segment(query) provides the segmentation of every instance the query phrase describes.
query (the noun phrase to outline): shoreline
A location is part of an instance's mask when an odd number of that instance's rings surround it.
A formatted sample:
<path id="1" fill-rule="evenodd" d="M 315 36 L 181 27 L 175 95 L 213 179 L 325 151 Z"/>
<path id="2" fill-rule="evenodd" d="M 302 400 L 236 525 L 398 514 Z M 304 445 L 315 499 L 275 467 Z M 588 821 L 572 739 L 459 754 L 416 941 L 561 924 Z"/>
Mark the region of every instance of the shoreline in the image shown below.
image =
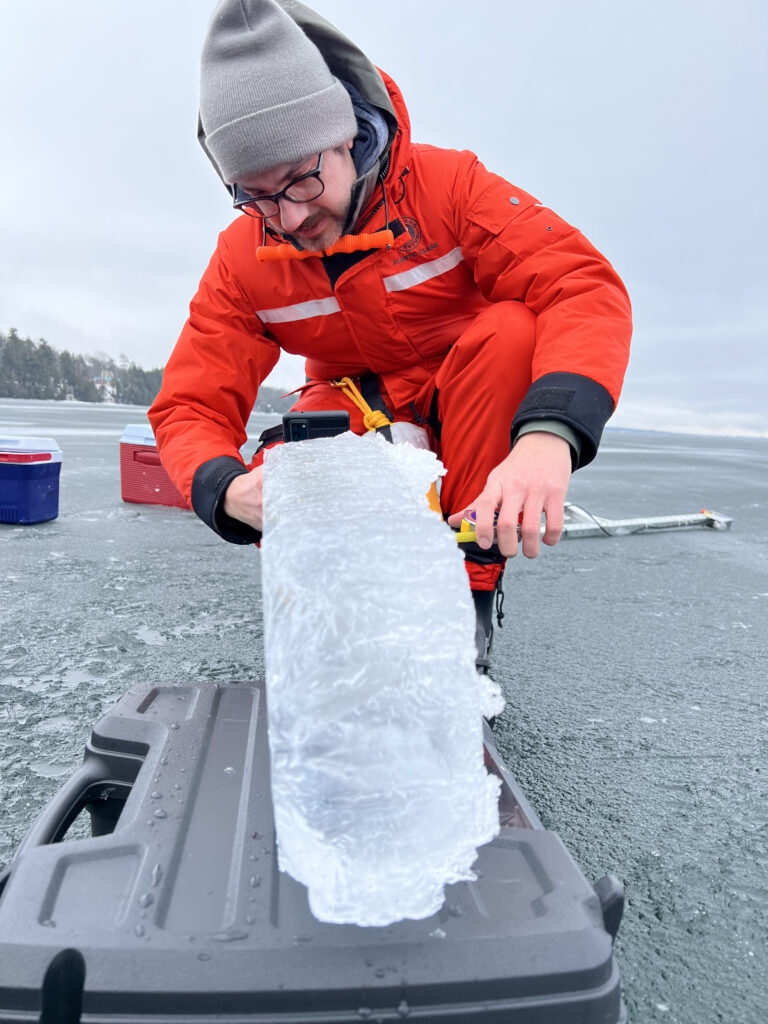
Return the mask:
<path id="1" fill-rule="evenodd" d="M 752 440 L 768 440 L 768 425 L 763 429 L 735 428 L 728 430 L 709 428 L 704 424 L 697 424 L 693 426 L 669 426 L 659 427 L 626 425 L 609 421 L 603 433 L 649 433 L 667 436 L 676 436 Z M 123 409 L 130 411 L 142 410 L 145 414 L 148 407 L 139 405 L 130 405 L 112 402 L 87 402 L 76 400 L 36 399 L 0 397 L 0 430 L 14 425 L 2 417 L 2 410 L 38 405 L 48 408 L 96 408 L 116 410 Z M 279 416 L 280 413 L 254 409 L 251 415 L 266 416 Z M 620 406 L 617 414 L 621 419 L 622 411 Z"/>

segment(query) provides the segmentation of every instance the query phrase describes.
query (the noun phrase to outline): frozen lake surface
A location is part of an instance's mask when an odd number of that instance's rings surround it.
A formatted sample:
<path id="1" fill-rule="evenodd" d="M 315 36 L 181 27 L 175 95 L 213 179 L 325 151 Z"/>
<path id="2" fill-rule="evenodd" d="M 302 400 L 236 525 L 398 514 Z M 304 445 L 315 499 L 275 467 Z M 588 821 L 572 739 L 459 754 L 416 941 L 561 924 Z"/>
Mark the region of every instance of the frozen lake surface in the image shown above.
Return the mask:
<path id="1" fill-rule="evenodd" d="M 544 824 L 558 832 L 591 881 L 612 870 L 626 884 L 627 904 L 618 950 L 631 1024 L 762 1024 L 768 1020 L 768 765 L 766 680 L 768 661 L 768 440 L 609 431 L 596 462 L 575 475 L 569 497 L 595 514 L 611 518 L 716 510 L 735 518 L 730 532 L 696 529 L 623 537 L 567 540 L 535 561 L 513 560 L 506 571 L 504 628 L 497 633 L 493 667 L 509 702 L 496 727 L 498 744 Z M 259 553 L 222 542 L 187 510 L 124 504 L 120 498 L 119 439 L 126 424 L 143 422 L 145 409 L 0 399 L 0 432 L 53 436 L 63 451 L 59 519 L 32 527 L 0 526 L 3 628 L 0 637 L 0 864 L 8 859 L 40 808 L 79 761 L 91 725 L 123 692 L 136 683 L 247 679 L 263 676 Z M 254 416 L 247 452 L 274 417 Z"/>

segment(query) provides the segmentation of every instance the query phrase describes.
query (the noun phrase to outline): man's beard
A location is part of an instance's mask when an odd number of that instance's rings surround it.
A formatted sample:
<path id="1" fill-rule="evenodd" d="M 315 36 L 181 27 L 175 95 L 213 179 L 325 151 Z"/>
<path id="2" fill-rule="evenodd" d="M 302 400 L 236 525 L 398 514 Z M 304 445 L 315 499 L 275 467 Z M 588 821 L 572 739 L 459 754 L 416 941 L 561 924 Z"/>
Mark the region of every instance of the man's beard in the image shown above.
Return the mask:
<path id="1" fill-rule="evenodd" d="M 284 237 L 288 239 L 303 250 L 316 251 L 323 251 L 331 247 L 343 234 L 347 225 L 352 201 L 351 194 L 341 209 L 319 211 L 308 218 L 292 234 L 284 233 Z M 317 227 L 321 228 L 319 234 L 313 233 Z"/>
<path id="2" fill-rule="evenodd" d="M 343 222 L 339 218 L 328 215 L 323 215 L 310 218 L 302 225 L 300 230 L 285 236 L 305 250 L 324 250 L 330 248 L 342 235 Z M 320 234 L 313 234 L 314 225 L 323 225 Z"/>

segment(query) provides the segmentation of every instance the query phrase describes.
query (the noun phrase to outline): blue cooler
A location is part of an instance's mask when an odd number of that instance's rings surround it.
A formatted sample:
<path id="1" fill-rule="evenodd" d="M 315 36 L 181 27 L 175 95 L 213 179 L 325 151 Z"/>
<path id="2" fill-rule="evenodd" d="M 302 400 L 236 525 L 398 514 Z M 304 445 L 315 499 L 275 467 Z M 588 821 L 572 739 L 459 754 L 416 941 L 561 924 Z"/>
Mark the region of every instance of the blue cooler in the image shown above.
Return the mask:
<path id="1" fill-rule="evenodd" d="M 61 465 L 61 451 L 54 439 L 42 437 L 0 436 L 0 524 L 26 525 L 38 523 L 58 518 L 59 480 Z"/>

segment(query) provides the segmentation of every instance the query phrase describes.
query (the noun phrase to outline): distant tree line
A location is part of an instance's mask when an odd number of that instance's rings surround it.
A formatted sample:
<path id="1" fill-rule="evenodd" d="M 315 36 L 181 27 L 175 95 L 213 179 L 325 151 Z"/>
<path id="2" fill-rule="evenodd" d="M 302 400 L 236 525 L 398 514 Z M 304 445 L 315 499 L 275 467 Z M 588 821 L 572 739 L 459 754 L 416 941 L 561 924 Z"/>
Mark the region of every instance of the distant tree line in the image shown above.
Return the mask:
<path id="1" fill-rule="evenodd" d="M 105 355 L 85 356 L 55 349 L 42 338 L 36 342 L 19 336 L 15 328 L 11 328 L 6 335 L 0 332 L 0 398 L 73 400 L 89 402 L 109 402 L 147 406 L 153 402 L 160 388 L 163 370 L 159 368 L 145 370 L 121 355 L 117 362 Z M 284 398 L 278 389 L 261 387 L 255 409 L 259 411 L 284 412 L 294 403 L 292 398 Z"/>
<path id="2" fill-rule="evenodd" d="M 128 404 L 147 405 L 151 403 L 159 390 L 163 369 L 145 370 L 121 356 L 117 362 L 105 355 L 85 356 L 55 349 L 42 338 L 35 342 L 28 338 L 22 338 L 12 327 L 6 335 L 0 333 L 0 397 L 65 400 L 69 398 L 89 402 L 107 401 Z"/>

